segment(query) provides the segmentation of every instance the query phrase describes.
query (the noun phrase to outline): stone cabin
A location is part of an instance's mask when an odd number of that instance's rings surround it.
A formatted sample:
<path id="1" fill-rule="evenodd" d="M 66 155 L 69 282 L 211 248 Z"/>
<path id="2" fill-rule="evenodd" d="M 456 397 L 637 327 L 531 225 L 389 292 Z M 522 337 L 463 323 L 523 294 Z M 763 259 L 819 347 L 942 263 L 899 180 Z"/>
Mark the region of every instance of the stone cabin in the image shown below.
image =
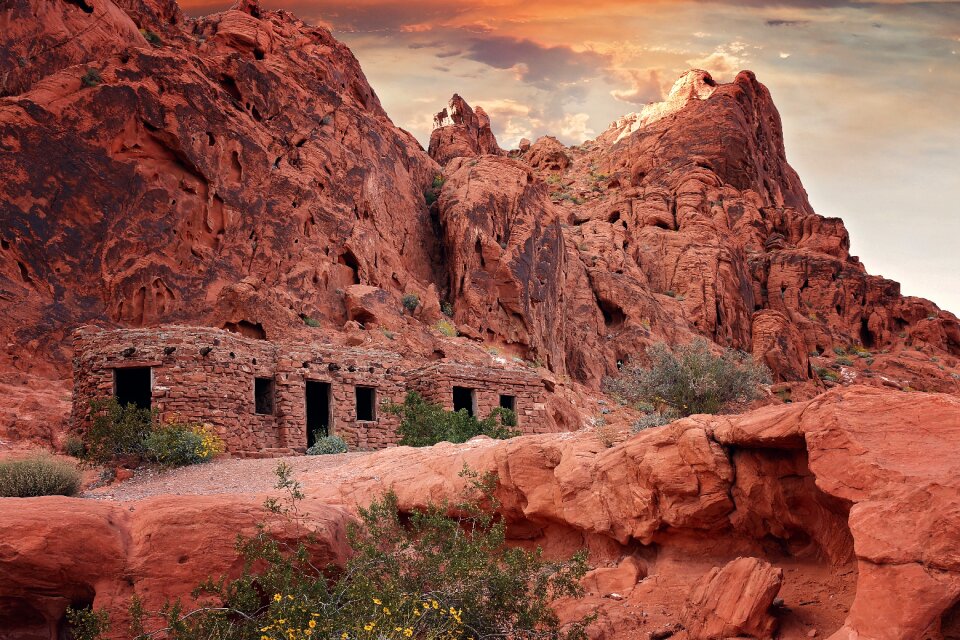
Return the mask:
<path id="1" fill-rule="evenodd" d="M 544 387 L 538 374 L 523 367 L 509 365 L 484 367 L 443 360 L 412 363 L 394 352 L 288 341 L 278 342 L 256 339 L 219 329 L 182 326 L 165 326 L 156 328 L 104 330 L 83 326 L 74 333 L 74 360 L 73 425 L 82 428 L 86 423 L 90 400 L 115 396 L 119 401 L 156 409 L 162 420 L 176 416 L 181 420 L 210 422 L 224 440 L 231 456 L 262 457 L 302 452 L 314 441 L 315 434 L 340 435 L 353 450 L 380 449 L 397 443 L 397 417 L 382 410 L 385 402 L 402 402 L 408 390 L 416 390 L 427 399 L 448 409 L 464 409 L 481 418 L 500 405 L 516 411 L 519 429 L 526 434 L 545 431 Z"/>

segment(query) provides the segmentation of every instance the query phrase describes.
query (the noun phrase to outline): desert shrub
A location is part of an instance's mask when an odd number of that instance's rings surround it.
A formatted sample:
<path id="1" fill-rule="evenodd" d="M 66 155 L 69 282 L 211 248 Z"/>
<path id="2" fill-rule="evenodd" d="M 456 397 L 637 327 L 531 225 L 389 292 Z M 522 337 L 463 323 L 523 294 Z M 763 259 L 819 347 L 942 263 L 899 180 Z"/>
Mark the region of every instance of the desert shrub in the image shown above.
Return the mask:
<path id="1" fill-rule="evenodd" d="M 384 409 L 389 413 L 400 416 L 401 420 L 397 432 L 401 437 L 399 444 L 418 447 L 431 445 L 444 441 L 455 443 L 461 443 L 479 435 L 485 435 L 497 439 L 505 439 L 520 435 L 518 431 L 512 428 L 516 426 L 516 415 L 508 409 L 497 408 L 486 418 L 481 420 L 469 415 L 466 410 L 448 411 L 439 405 L 427 402 L 416 392 L 409 392 L 406 397 L 403 404 L 388 403 Z"/>
<path id="2" fill-rule="evenodd" d="M 646 353 L 649 363 L 647 367 L 631 362 L 623 367 L 618 377 L 605 379 L 604 384 L 607 391 L 628 403 L 649 402 L 661 407 L 670 407 L 683 417 L 697 413 L 716 413 L 733 402 L 747 401 L 759 396 L 761 384 L 770 383 L 770 374 L 766 367 L 754 361 L 748 354 L 726 349 L 719 355 L 714 354 L 706 340 L 699 338 L 688 344 L 676 346 L 673 352 L 666 344 L 658 343 L 648 348 Z"/>
<path id="3" fill-rule="evenodd" d="M 404 309 L 410 313 L 414 312 L 420 304 L 419 298 L 416 294 L 412 293 L 408 293 L 403 295 L 401 299 L 401 303 Z"/>
<path id="4" fill-rule="evenodd" d="M 321 326 L 320 322 L 312 317 L 301 313 L 301 318 L 306 326 L 313 328 L 316 328 Z"/>
<path id="5" fill-rule="evenodd" d="M 150 30 L 141 28 L 139 31 L 144 37 L 150 45 L 158 46 L 162 43 L 161 39 L 158 34 Z"/>
<path id="6" fill-rule="evenodd" d="M 85 73 L 81 78 L 81 84 L 85 87 L 90 88 L 98 86 L 102 81 L 101 75 L 98 69 L 91 67 L 86 69 Z"/>
<path id="7" fill-rule="evenodd" d="M 835 382 L 839 381 L 839 376 L 834 372 L 828 369 L 820 367 L 816 367 L 814 371 L 821 380 L 831 381 Z"/>
<path id="8" fill-rule="evenodd" d="M 154 428 L 156 413 L 148 409 L 142 409 L 132 404 L 121 406 L 114 397 L 107 400 L 93 400 L 90 405 L 90 426 L 84 434 L 85 460 L 95 464 L 106 464 L 118 458 L 129 457 L 141 458 L 146 452 L 145 442 L 146 438 Z"/>
<path id="9" fill-rule="evenodd" d="M 836 346 L 832 348 L 834 349 L 833 350 L 836 355 L 843 355 L 846 353 L 846 349 L 844 347 L 840 346 Z"/>
<path id="10" fill-rule="evenodd" d="M 655 411 L 647 414 L 638 419 L 633 425 L 631 429 L 633 433 L 637 433 L 646 429 L 665 425 L 676 420 L 681 416 L 674 411 L 669 409 L 662 412 Z"/>
<path id="11" fill-rule="evenodd" d="M 442 301 L 441 304 L 441 312 L 446 316 L 452 318 L 454 314 L 453 304 L 448 301 Z"/>
<path id="12" fill-rule="evenodd" d="M 180 423 L 172 420 L 166 422 L 146 435 L 144 444 L 146 457 L 162 465 L 171 467 L 191 465 L 207 461 L 224 451 L 225 446 L 222 439 L 213 431 L 212 426 L 200 423 Z"/>
<path id="13" fill-rule="evenodd" d="M 447 337 L 456 337 L 458 334 L 455 324 L 449 320 L 445 319 L 441 319 L 435 324 L 434 328 L 440 332 L 443 335 Z"/>
<path id="14" fill-rule="evenodd" d="M 81 608 L 77 609 L 69 607 L 66 612 L 70 633 L 69 637 L 75 640 L 97 640 L 110 630 L 109 614 L 106 610 L 95 610 L 88 608 Z"/>
<path id="15" fill-rule="evenodd" d="M 850 366 L 854 363 L 850 357 L 843 355 L 845 356 L 838 356 L 835 361 L 838 364 L 846 366 Z"/>
<path id="16" fill-rule="evenodd" d="M 348 445 L 339 435 L 318 437 L 313 445 L 306 450 L 306 455 L 320 455 L 346 453 L 348 450 Z"/>
<path id="17" fill-rule="evenodd" d="M 43 454 L 39 454 L 28 458 L 0 462 L 0 497 L 32 497 L 50 495 L 59 495 L 70 496 L 77 493 L 81 484 L 81 476 L 75 465 Z"/>
<path id="18" fill-rule="evenodd" d="M 360 510 L 360 520 L 350 525 L 347 539 L 354 552 L 344 568 L 320 568 L 313 564 L 307 547 L 314 539 L 307 533 L 295 547 L 272 538 L 265 523 L 252 538 L 238 537 L 237 549 L 245 561 L 239 578 L 206 581 L 194 592 L 206 606 L 186 612 L 180 602 L 170 602 L 157 613 L 162 628 L 149 621 L 138 599 L 131 604 L 132 636 L 140 640 L 150 637 L 168 637 L 180 640 L 265 640 L 367 638 L 373 640 L 507 638 L 534 640 L 584 640 L 587 617 L 562 629 L 550 602 L 559 597 L 581 597 L 584 591 L 579 582 L 587 570 L 585 551 L 561 561 L 545 561 L 540 551 L 506 547 L 504 521 L 496 516 L 495 476 L 464 472 L 470 485 L 459 503 L 426 504 L 426 508 L 402 515 L 395 493 L 388 493 Z M 286 492 L 286 500 L 269 500 L 266 506 L 277 516 L 302 529 L 296 504 L 305 497 L 286 464 L 277 466 L 278 487 Z"/>
<path id="19" fill-rule="evenodd" d="M 85 447 L 82 438 L 77 435 L 71 434 L 66 437 L 63 444 L 64 452 L 68 455 L 75 458 L 82 459 L 85 454 Z"/>

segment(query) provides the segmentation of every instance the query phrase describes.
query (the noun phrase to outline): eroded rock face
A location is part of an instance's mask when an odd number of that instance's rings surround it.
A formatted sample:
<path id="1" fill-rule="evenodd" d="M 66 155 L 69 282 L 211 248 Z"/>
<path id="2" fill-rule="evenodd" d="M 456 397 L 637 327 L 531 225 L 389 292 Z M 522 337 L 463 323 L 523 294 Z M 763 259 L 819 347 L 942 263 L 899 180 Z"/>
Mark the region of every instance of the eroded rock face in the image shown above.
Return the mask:
<path id="1" fill-rule="evenodd" d="M 529 359 L 539 358 L 550 368 L 561 368 L 563 358 L 563 290 L 556 285 L 564 278 L 565 252 L 559 219 L 547 197 L 546 185 L 535 177 L 526 165 L 506 157 L 485 156 L 477 158 L 455 158 L 445 168 L 446 180 L 438 202 L 450 275 L 448 285 L 455 312 L 454 317 L 461 332 L 494 344 L 502 344 L 517 355 Z"/>
<path id="2" fill-rule="evenodd" d="M 681 619 L 682 623 L 690 638 L 697 640 L 719 640 L 732 637 L 771 638 L 776 626 L 776 620 L 770 613 L 771 606 L 780 589 L 783 578 L 783 571 L 758 558 L 737 558 L 721 568 L 714 568 L 700 579 L 693 587 L 689 595 Z"/>
<path id="3" fill-rule="evenodd" d="M 488 154 L 493 155 L 503 155 L 492 131 L 489 118 L 481 106 L 474 109 L 455 93 L 450 100 L 448 106 L 434 116 L 434 129 L 431 135 L 429 146 L 429 156 L 442 165 L 457 157 L 471 157 Z"/>
<path id="4" fill-rule="evenodd" d="M 251 4 L 197 20 L 181 21 L 176 10 L 95 0 L 92 4 L 38 1 L 7 8 L 7 12 L 39 10 L 44 20 L 13 20 L 41 41 L 57 39 L 96 23 L 53 61 L 37 60 L 7 91 L 26 90 L 0 101 L 3 181 L 0 214 L 6 222 L 0 244 L 0 283 L 6 313 L 0 334 L 4 344 L 33 345 L 45 356 L 26 364 L 0 351 L 3 366 L 64 369 L 66 331 L 88 320 L 136 326 L 181 321 L 218 326 L 243 322 L 262 325 L 268 338 L 303 330 L 300 313 L 337 328 L 347 319 L 341 291 L 357 283 L 380 287 L 399 297 L 406 289 L 424 290 L 434 281 L 438 254 L 433 225 L 423 195 L 438 169 L 413 138 L 391 124 L 349 50 L 322 28 L 308 26 L 286 13 L 263 11 Z M 2 51 L 16 53 L 21 32 L 4 30 Z M 87 67 L 96 69 L 99 80 L 84 83 Z M 151 34 L 149 43 L 136 26 Z"/>

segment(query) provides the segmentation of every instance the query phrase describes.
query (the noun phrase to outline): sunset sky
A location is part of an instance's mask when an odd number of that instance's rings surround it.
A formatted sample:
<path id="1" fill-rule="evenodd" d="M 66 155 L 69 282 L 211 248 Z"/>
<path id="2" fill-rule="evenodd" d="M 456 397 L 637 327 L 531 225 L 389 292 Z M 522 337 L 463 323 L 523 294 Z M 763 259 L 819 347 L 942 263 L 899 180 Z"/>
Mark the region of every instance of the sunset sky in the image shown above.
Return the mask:
<path id="1" fill-rule="evenodd" d="M 729 81 L 740 69 L 751 69 L 770 89 L 784 122 L 788 158 L 800 174 L 818 214 L 843 217 L 851 233 L 853 253 L 859 255 L 870 272 L 901 281 L 905 294 L 926 296 L 948 310 L 960 311 L 960 2 L 785 0 L 774 2 L 571 0 L 403 1 L 263 0 L 264 7 L 289 9 L 306 20 L 325 25 L 351 47 L 391 118 L 427 145 L 433 116 L 454 92 L 487 110 L 502 147 L 514 147 L 519 139 L 551 134 L 572 145 L 601 133 L 616 118 L 662 96 L 680 73 L 691 66 L 706 69 L 718 80 Z M 181 0 L 192 15 L 224 9 L 231 1 Z"/>

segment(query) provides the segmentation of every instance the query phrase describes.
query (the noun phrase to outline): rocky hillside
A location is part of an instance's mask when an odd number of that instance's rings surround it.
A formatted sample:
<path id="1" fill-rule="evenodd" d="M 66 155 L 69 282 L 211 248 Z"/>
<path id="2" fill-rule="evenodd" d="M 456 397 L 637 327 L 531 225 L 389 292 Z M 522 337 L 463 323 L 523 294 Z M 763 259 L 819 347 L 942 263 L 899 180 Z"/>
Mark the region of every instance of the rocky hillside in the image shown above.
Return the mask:
<path id="1" fill-rule="evenodd" d="M 7 392 L 0 439 L 52 435 L 30 428 L 39 420 L 57 430 L 69 391 L 70 331 L 82 323 L 138 327 L 173 322 L 218 326 L 260 338 L 293 337 L 379 346 L 431 357 L 487 357 L 484 348 L 536 363 L 559 384 L 589 390 L 654 341 L 686 341 L 697 335 L 752 353 L 771 366 L 780 398 L 807 398 L 829 386 L 855 382 L 956 393 L 960 332 L 957 318 L 925 300 L 900 296 L 898 284 L 868 274 L 854 255 L 841 220 L 815 215 L 797 175 L 786 161 L 779 115 L 766 88 L 746 71 L 729 84 L 717 84 L 706 71 L 690 71 L 678 80 L 667 100 L 620 119 L 596 139 L 570 149 L 549 137 L 507 153 L 499 148 L 486 114 L 457 96 L 437 115 L 428 155 L 411 136 L 391 123 L 352 54 L 326 30 L 248 2 L 199 20 L 186 19 L 172 0 L 16 0 L 0 8 L 0 122 L 1 214 L 6 224 L 0 233 L 1 383 Z M 447 338 L 434 329 L 445 307 L 463 338 Z M 414 292 L 423 303 L 413 316 L 403 315 L 399 297 Z"/>

